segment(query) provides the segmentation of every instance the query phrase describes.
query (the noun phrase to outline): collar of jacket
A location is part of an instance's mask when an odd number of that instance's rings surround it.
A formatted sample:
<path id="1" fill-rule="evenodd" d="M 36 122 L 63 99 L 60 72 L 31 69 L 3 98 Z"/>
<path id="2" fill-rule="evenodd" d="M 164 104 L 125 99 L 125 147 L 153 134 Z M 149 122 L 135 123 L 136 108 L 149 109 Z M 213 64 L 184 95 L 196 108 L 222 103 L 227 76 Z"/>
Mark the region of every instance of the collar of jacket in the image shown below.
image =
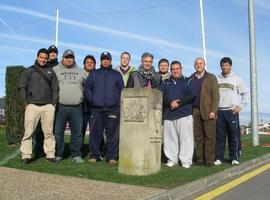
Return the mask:
<path id="1" fill-rule="evenodd" d="M 191 79 L 195 79 L 196 78 L 195 74 L 197 73 L 195 71 L 190 77 Z M 205 70 L 203 78 L 206 78 L 208 76 L 208 72 Z"/>
<path id="2" fill-rule="evenodd" d="M 48 66 L 47 65 L 46 63 L 44 67 L 40 66 L 40 65 L 37 61 L 37 59 L 34 64 L 36 66 L 40 68 L 44 68 Z"/>
<path id="3" fill-rule="evenodd" d="M 107 66 L 106 68 L 101 65 L 100 64 L 100 68 L 104 70 L 111 70 L 112 69 L 112 65 L 111 64 L 108 68 Z"/>
<path id="4" fill-rule="evenodd" d="M 176 78 L 171 75 L 170 79 L 171 77 L 171 80 L 176 81 L 181 80 L 179 79 L 183 79 L 186 78 L 182 75 L 178 78 Z"/>

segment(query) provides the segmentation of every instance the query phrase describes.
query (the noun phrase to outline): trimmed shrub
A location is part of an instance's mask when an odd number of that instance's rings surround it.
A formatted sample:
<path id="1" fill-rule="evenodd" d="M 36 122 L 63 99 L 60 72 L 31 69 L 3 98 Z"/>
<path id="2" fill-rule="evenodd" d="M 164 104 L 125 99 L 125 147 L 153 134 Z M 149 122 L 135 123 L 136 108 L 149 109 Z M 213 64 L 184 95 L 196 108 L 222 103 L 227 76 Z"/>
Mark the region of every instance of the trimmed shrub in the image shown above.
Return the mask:
<path id="1" fill-rule="evenodd" d="M 24 133 L 24 110 L 22 102 L 18 88 L 19 84 L 20 77 L 25 68 L 22 66 L 8 66 L 6 69 L 6 102 L 5 106 L 6 126 L 6 139 L 8 144 L 16 144 L 20 143 Z"/>

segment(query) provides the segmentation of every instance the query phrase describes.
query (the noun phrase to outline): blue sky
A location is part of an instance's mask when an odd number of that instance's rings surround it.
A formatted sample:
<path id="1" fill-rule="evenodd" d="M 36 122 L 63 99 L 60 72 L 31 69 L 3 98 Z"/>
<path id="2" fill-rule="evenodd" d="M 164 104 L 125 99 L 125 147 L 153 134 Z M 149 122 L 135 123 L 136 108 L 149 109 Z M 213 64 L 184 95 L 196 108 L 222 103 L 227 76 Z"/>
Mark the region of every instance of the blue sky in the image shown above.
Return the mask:
<path id="1" fill-rule="evenodd" d="M 5 74 L 6 66 L 17 65 L 30 66 L 34 62 L 37 50 L 43 47 L 47 47 L 54 43 L 55 37 L 55 24 L 56 8 L 60 11 L 59 32 L 59 43 L 60 59 L 63 51 L 68 48 L 75 51 L 77 64 L 82 65 L 82 61 L 85 55 L 92 54 L 99 60 L 100 53 L 106 50 L 112 53 L 114 66 L 119 65 L 119 56 L 122 51 L 129 51 L 132 56 L 131 65 L 139 66 L 141 53 L 148 51 L 155 55 L 155 67 L 160 58 L 166 58 L 170 60 L 180 60 L 183 65 L 185 75 L 189 75 L 194 72 L 193 62 L 196 57 L 203 56 L 200 17 L 200 11 L 199 0 L 113 0 L 90 0 L 74 1 L 68 0 L 50 1 L 18 0 L 6 1 L 0 0 L 0 79 L 2 83 L 0 87 L 0 96 L 5 95 Z M 204 0 L 204 8 L 205 26 L 208 70 L 216 75 L 220 73 L 219 60 L 224 56 L 230 56 L 233 61 L 233 71 L 244 79 L 249 87 L 250 82 L 248 19 L 248 0 Z M 255 0 L 256 35 L 257 55 L 259 112 L 270 112 L 270 99 L 269 90 L 270 80 L 265 76 L 270 74 L 270 68 L 267 61 L 270 51 L 270 13 L 270 0 Z M 250 103 L 244 110 L 250 111 Z"/>

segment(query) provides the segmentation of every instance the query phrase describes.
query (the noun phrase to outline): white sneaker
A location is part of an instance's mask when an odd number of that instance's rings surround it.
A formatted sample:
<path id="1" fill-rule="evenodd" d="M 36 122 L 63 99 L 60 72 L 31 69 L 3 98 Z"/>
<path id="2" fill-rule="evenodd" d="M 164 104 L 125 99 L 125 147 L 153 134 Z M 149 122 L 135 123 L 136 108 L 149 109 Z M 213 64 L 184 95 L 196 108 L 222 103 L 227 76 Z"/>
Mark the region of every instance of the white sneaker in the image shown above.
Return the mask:
<path id="1" fill-rule="evenodd" d="M 168 167 L 172 167 L 179 164 L 176 163 L 178 162 L 169 161 L 166 163 L 167 168 Z"/>
<path id="2" fill-rule="evenodd" d="M 190 164 L 183 164 L 182 167 L 187 169 L 190 168 Z"/>
<path id="3" fill-rule="evenodd" d="M 217 166 L 222 164 L 223 163 L 219 160 L 216 160 L 214 163 L 214 165 L 218 165 Z"/>
<path id="4" fill-rule="evenodd" d="M 64 158 L 61 157 L 55 157 L 55 159 L 59 162 Z"/>
<path id="5" fill-rule="evenodd" d="M 81 158 L 83 157 L 77 156 L 75 157 L 73 157 L 72 160 L 73 161 L 76 163 L 82 163 L 85 161 Z"/>
<path id="6" fill-rule="evenodd" d="M 239 165 L 240 163 L 240 162 L 236 160 L 232 160 L 231 164 L 234 165 Z"/>

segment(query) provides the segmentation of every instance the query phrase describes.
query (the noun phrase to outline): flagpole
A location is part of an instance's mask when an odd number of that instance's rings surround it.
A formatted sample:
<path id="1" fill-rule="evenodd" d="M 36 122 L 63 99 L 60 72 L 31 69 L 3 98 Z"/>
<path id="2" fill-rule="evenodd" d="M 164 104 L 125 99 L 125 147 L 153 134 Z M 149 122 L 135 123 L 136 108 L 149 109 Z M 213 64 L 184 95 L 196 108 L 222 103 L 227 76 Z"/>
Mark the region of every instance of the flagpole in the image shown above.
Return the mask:
<path id="1" fill-rule="evenodd" d="M 207 63 L 206 52 L 205 36 L 204 21 L 203 6 L 203 0 L 200 0 L 200 9 L 201 21 L 202 37 L 203 52 L 203 56 L 205 61 L 205 64 L 207 64 Z M 207 67 L 207 65 L 206 65 L 206 69 Z"/>
<path id="2" fill-rule="evenodd" d="M 58 35 L 59 21 L 59 11 L 57 8 L 56 15 L 56 29 L 55 42 L 55 46 L 58 47 Z"/>

